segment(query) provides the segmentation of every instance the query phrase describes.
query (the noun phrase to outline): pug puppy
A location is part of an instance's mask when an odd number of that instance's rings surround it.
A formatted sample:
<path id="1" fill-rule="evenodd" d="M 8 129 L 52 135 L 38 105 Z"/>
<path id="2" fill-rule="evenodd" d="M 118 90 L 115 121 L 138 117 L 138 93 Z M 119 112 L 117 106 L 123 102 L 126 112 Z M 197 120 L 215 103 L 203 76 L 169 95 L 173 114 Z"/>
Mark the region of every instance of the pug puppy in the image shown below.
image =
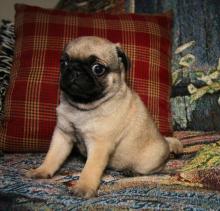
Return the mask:
<path id="1" fill-rule="evenodd" d="M 71 189 L 75 194 L 79 196 L 88 198 L 94 196 L 99 186 L 101 177 L 107 165 L 117 170 L 129 170 L 139 174 L 151 174 L 160 171 L 164 166 L 169 156 L 170 152 L 178 153 L 182 153 L 182 145 L 176 138 L 169 138 L 165 139 L 160 133 L 147 109 L 137 94 L 126 85 L 125 78 L 125 74 L 129 70 L 130 64 L 129 60 L 119 44 L 115 44 L 105 39 L 93 36 L 86 36 L 75 39 L 68 44 L 65 49 L 61 59 L 61 73 L 60 86 L 61 90 L 60 103 L 57 109 L 57 123 L 52 137 L 52 141 L 48 152 L 45 159 L 40 167 L 31 170 L 27 172 L 27 176 L 33 178 L 45 178 L 52 177 L 64 162 L 72 150 L 75 145 L 79 147 L 80 152 L 88 157 L 77 184 Z"/>

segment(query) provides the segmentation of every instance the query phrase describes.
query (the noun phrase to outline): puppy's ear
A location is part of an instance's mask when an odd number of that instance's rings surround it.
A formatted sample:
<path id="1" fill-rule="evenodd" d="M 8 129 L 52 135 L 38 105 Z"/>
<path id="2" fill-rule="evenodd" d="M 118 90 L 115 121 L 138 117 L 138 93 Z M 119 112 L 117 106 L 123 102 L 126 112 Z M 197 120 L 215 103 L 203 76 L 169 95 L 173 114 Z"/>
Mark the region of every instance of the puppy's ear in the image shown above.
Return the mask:
<path id="1" fill-rule="evenodd" d="M 66 69 L 69 63 L 70 59 L 69 55 L 64 51 L 63 51 L 60 58 L 60 70 L 61 72 Z"/>
<path id="2" fill-rule="evenodd" d="M 119 57 L 124 65 L 125 69 L 125 71 L 128 71 L 130 68 L 131 64 L 130 60 L 123 50 L 122 49 L 120 45 L 121 44 L 116 44 L 116 49 L 118 57 Z"/>
<path id="3" fill-rule="evenodd" d="M 65 59 L 66 56 L 66 52 L 67 44 L 65 44 L 61 53 L 60 61 Z"/>

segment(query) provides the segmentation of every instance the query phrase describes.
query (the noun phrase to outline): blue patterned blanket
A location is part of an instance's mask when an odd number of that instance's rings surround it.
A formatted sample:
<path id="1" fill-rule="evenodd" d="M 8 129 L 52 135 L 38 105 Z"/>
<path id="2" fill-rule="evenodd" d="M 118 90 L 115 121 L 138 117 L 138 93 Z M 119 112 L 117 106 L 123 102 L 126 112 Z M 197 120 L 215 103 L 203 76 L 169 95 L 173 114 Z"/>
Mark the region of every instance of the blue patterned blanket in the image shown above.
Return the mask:
<path id="1" fill-rule="evenodd" d="M 5 154 L 0 157 L 0 210 L 98 210 L 96 209 L 105 210 L 132 209 L 150 210 L 220 210 L 220 141 L 220 134 L 188 132 L 179 132 L 175 134 L 180 139 L 184 145 L 184 153 L 179 157 L 171 157 L 164 170 L 159 174 L 147 176 L 134 176 L 108 169 L 104 173 L 97 197 L 89 199 L 84 199 L 76 197 L 68 191 L 68 186 L 73 185 L 78 180 L 81 170 L 84 165 L 83 157 L 72 155 L 69 159 L 57 174 L 53 178 L 49 179 L 32 180 L 24 177 L 24 173 L 30 168 L 37 167 L 42 161 L 46 154 Z"/>

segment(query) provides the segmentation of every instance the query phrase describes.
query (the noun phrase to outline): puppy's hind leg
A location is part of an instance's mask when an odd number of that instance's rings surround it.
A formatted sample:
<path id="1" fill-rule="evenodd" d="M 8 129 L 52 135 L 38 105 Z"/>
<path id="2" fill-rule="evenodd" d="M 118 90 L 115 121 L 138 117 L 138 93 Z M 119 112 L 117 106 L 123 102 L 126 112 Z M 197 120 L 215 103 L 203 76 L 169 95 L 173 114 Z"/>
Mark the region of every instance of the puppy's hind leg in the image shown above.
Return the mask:
<path id="1" fill-rule="evenodd" d="M 56 127 L 54 131 L 51 144 L 49 150 L 43 163 L 38 168 L 29 170 L 26 174 L 27 177 L 34 178 L 47 178 L 52 177 L 57 170 L 58 170 L 70 153 L 73 147 L 73 143 L 72 138 L 71 136 L 67 134 L 57 127 Z"/>
<path id="2" fill-rule="evenodd" d="M 133 165 L 133 170 L 137 173 L 145 175 L 147 175 L 155 173 L 161 171 L 164 167 L 169 157 L 169 148 L 168 144 L 164 141 L 165 142 L 154 144 L 152 144 L 141 151 L 135 160 L 134 164 Z"/>
<path id="3" fill-rule="evenodd" d="M 142 174 L 152 174 L 161 171 L 164 167 L 169 157 L 171 151 L 172 153 L 178 154 L 183 152 L 183 146 L 181 142 L 177 139 L 173 137 L 166 137 L 164 142 L 161 142 L 157 144 L 153 144 L 149 146 L 144 150 L 139 155 L 137 159 L 136 164 L 134 167 L 135 172 Z"/>
<path id="4" fill-rule="evenodd" d="M 165 137 L 166 140 L 169 146 L 170 152 L 172 152 L 176 154 L 179 154 L 183 152 L 183 146 L 181 142 L 176 138 L 172 137 Z"/>

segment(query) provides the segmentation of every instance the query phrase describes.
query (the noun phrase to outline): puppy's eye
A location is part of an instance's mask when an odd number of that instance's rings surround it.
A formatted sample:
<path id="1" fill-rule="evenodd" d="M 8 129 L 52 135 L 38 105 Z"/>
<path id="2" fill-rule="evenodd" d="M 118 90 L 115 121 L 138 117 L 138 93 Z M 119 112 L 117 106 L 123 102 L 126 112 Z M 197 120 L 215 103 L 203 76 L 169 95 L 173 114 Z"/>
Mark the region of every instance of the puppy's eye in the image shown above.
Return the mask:
<path id="1" fill-rule="evenodd" d="M 69 62 L 68 61 L 64 61 L 63 65 L 64 64 L 66 66 L 68 66 Z"/>
<path id="2" fill-rule="evenodd" d="M 104 65 L 98 64 L 94 64 L 92 67 L 92 71 L 94 75 L 98 76 L 102 76 L 106 71 L 106 67 Z"/>
<path id="3" fill-rule="evenodd" d="M 70 62 L 69 56 L 66 54 L 62 55 L 62 56 L 60 60 L 60 62 L 61 66 L 65 67 L 69 65 L 69 60 Z"/>
<path id="4" fill-rule="evenodd" d="M 69 62 L 68 60 L 61 59 L 60 63 L 61 63 L 62 66 L 68 66 Z"/>

